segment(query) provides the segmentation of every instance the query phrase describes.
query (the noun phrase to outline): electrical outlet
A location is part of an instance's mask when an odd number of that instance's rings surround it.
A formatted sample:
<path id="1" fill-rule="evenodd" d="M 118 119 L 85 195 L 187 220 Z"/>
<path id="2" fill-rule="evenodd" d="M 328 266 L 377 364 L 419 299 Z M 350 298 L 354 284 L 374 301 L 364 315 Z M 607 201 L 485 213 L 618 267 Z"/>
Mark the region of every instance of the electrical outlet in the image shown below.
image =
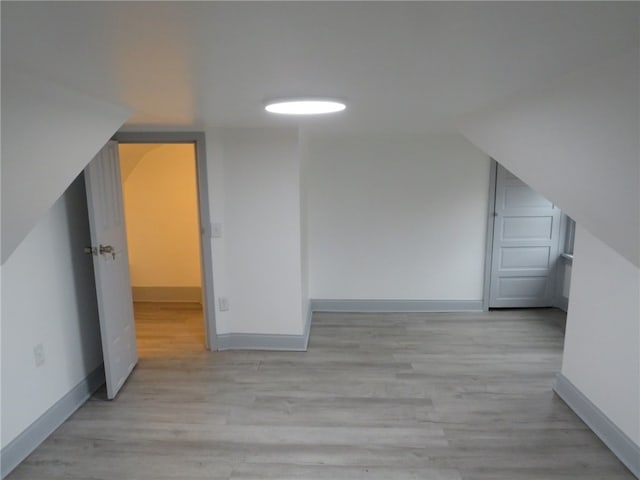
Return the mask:
<path id="1" fill-rule="evenodd" d="M 38 367 L 42 366 L 45 362 L 45 357 L 44 348 L 42 343 L 40 343 L 35 346 L 33 350 L 34 355 L 34 359 L 36 367 Z"/>
<path id="2" fill-rule="evenodd" d="M 219 297 L 218 299 L 218 303 L 219 311 L 228 311 L 229 309 L 229 299 L 226 297 Z"/>

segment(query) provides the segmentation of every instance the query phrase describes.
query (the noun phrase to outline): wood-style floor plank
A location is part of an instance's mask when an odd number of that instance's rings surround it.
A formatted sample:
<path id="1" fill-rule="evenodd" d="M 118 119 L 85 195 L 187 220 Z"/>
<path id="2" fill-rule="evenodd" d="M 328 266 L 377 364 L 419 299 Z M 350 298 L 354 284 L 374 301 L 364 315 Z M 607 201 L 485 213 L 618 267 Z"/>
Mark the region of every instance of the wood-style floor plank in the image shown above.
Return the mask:
<path id="1" fill-rule="evenodd" d="M 115 401 L 104 401 L 104 392 L 99 392 L 10 475 L 9 480 L 35 479 L 274 480 L 340 480 L 344 479 L 445 480 L 633 479 L 626 469 L 550 389 L 561 364 L 564 314 L 555 310 L 518 310 L 483 313 L 409 314 L 314 314 L 309 352 L 206 352 L 200 305 L 139 304 L 135 307 L 140 363 Z"/>

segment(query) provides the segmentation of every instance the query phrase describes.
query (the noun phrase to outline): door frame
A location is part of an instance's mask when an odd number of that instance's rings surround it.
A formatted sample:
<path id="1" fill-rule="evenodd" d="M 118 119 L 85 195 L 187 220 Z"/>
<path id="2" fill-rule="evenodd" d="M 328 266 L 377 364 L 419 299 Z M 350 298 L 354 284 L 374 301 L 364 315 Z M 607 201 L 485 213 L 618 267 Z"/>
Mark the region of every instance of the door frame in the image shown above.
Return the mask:
<path id="1" fill-rule="evenodd" d="M 198 200 L 199 228 L 200 232 L 200 255 L 204 322 L 205 328 L 205 342 L 208 350 L 217 351 L 219 347 L 216 324 L 214 287 L 213 276 L 213 257 L 211 239 L 211 222 L 208 184 L 206 150 L 205 136 L 204 132 L 191 131 L 177 132 L 161 131 L 127 132 L 122 131 L 115 134 L 112 139 L 122 144 L 141 143 L 156 143 L 160 144 L 183 143 L 192 143 L 195 147 L 196 173 Z"/>
<path id="2" fill-rule="evenodd" d="M 494 159 L 490 157 L 489 191 L 488 200 L 486 241 L 484 271 L 484 276 L 482 308 L 485 312 L 489 310 L 491 278 L 492 270 L 493 246 L 496 212 L 496 195 L 498 162 Z M 550 277 L 552 284 L 552 306 L 566 310 L 563 306 L 563 302 L 558 300 L 560 293 L 558 269 L 556 267 Z M 560 250 L 561 258 L 565 258 L 562 253 L 563 250 L 562 245 L 566 236 L 567 224 L 567 215 L 561 211 L 558 239 Z"/>
<path id="3" fill-rule="evenodd" d="M 483 293 L 482 308 L 485 312 L 489 310 L 491 276 L 491 272 L 493 253 L 493 245 L 495 221 L 496 216 L 495 212 L 497 169 L 498 164 L 495 159 L 491 158 L 490 163 L 489 192 L 488 198 L 487 223 L 485 257 L 484 270 L 484 278 Z"/>

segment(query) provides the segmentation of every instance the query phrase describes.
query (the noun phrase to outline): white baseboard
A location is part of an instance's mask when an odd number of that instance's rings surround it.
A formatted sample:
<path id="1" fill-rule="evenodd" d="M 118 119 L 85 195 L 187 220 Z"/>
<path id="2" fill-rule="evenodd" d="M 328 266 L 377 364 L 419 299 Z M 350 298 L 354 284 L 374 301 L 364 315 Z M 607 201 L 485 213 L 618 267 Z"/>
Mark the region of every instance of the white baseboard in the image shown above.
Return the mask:
<path id="1" fill-rule="evenodd" d="M 311 299 L 311 307 L 314 312 L 343 312 L 366 313 L 406 313 L 415 312 L 419 313 L 436 312 L 463 312 L 470 311 L 479 312 L 483 310 L 483 305 L 482 300 L 403 300 L 381 299 Z"/>
<path id="2" fill-rule="evenodd" d="M 264 350 L 287 351 L 306 351 L 309 343 L 312 316 L 313 312 L 369 312 L 380 313 L 403 312 L 451 312 L 482 311 L 482 300 L 359 300 L 311 299 L 309 305 L 304 332 L 300 335 L 259 334 L 247 333 L 231 333 L 218 335 L 218 350 Z"/>
<path id="3" fill-rule="evenodd" d="M 218 350 L 261 350 L 284 351 L 306 351 L 308 347 L 310 333 L 312 313 L 311 306 L 309 306 L 302 335 L 270 334 L 236 333 L 218 334 Z"/>
<path id="4" fill-rule="evenodd" d="M 0 452 L 1 477 L 4 478 L 25 459 L 50 435 L 80 407 L 84 404 L 97 389 L 105 383 L 104 367 L 101 365 L 80 382 L 6 446 Z"/>
<path id="5" fill-rule="evenodd" d="M 557 377 L 553 388 L 556 393 L 584 422 L 637 478 L 640 478 L 640 446 L 636 444 L 621 430 L 568 379 L 560 373 Z"/>
<path id="6" fill-rule="evenodd" d="M 312 316 L 313 312 L 351 312 L 374 313 L 411 312 L 453 312 L 482 311 L 482 300 L 354 300 L 332 299 L 311 299 L 309 306 L 303 335 L 254 334 L 250 333 L 231 333 L 218 335 L 218 350 L 265 350 L 288 351 L 306 351 L 309 343 Z"/>

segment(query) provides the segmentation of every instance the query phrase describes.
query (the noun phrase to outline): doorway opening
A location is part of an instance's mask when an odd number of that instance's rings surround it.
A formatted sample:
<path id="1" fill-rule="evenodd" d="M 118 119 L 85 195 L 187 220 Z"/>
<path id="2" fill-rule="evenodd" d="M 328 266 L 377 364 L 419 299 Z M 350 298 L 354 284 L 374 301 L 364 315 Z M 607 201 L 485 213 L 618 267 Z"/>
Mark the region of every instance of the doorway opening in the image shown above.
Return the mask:
<path id="1" fill-rule="evenodd" d="M 567 312 L 573 249 L 573 232 L 576 224 L 554 204 L 495 161 L 492 161 L 489 198 L 489 209 L 487 235 L 487 250 L 485 264 L 485 278 L 484 309 L 495 308 L 520 308 L 553 307 Z"/>
<path id="2" fill-rule="evenodd" d="M 206 286 L 201 238 L 197 159 L 195 142 L 151 143 L 122 143 L 118 144 L 129 260 L 129 264 L 136 331 L 136 342 L 140 358 L 176 356 L 204 350 L 208 345 L 204 296 Z"/>

